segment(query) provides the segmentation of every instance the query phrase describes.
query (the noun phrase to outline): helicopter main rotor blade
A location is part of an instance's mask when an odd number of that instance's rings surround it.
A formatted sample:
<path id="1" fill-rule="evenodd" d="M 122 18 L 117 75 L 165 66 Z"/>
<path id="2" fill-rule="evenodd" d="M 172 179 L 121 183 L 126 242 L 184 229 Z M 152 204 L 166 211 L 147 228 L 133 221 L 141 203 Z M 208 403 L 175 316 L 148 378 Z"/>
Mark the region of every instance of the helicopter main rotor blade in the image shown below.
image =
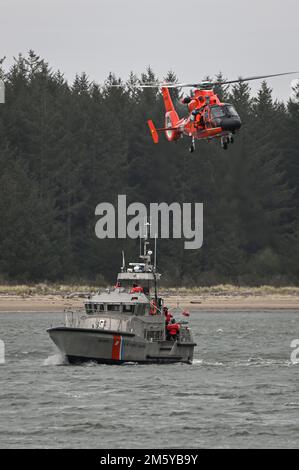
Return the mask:
<path id="1" fill-rule="evenodd" d="M 235 83 L 239 83 L 256 80 L 260 80 L 261 79 L 274 77 L 288 75 L 292 74 L 299 73 L 299 72 L 285 72 L 287 73 L 271 74 L 269 75 L 255 76 L 244 78 L 240 78 L 236 80 L 212 82 L 213 86 L 218 85 L 231 84 Z"/>
<path id="2" fill-rule="evenodd" d="M 192 87 L 197 85 L 193 84 L 181 83 L 176 83 L 170 82 L 172 83 L 159 82 L 161 83 L 151 84 L 144 84 L 136 85 L 137 88 L 160 88 L 164 87 L 171 88 L 178 88 L 190 86 Z"/>
<path id="3" fill-rule="evenodd" d="M 213 81 L 209 82 L 208 80 L 197 83 L 186 83 L 176 84 L 172 86 L 181 87 L 205 87 L 209 86 L 212 88 L 213 86 L 222 85 L 228 84 L 239 83 L 267 78 L 280 76 L 294 74 L 299 73 L 299 72 L 295 71 L 297 72 L 288 72 L 276 74 L 265 75 L 248 77 L 244 78 L 239 77 L 241 78 L 235 80 Z"/>
<path id="4" fill-rule="evenodd" d="M 160 82 L 156 82 L 158 83 L 142 83 L 133 85 L 127 84 L 120 85 L 118 84 L 113 84 L 108 86 L 110 87 L 114 87 L 118 88 L 122 87 L 126 85 L 130 88 L 142 88 L 140 89 L 147 88 L 160 88 L 164 87 L 171 88 L 179 88 L 185 86 L 189 86 L 188 84 L 184 84 L 169 82 L 171 83 Z M 196 86 L 194 85 L 189 85 L 192 86 Z"/>
<path id="5" fill-rule="evenodd" d="M 205 87 L 209 87 L 213 88 L 213 86 L 229 84 L 240 83 L 250 81 L 257 80 L 274 77 L 289 75 L 299 73 L 298 71 L 296 72 L 287 72 L 283 73 L 266 75 L 254 76 L 233 80 L 209 82 L 210 81 L 204 81 L 196 83 L 184 83 L 162 82 L 142 83 L 134 85 L 130 85 L 131 88 L 141 88 L 139 89 L 148 88 L 160 88 L 164 87 L 171 88 L 180 88 L 187 87 L 196 88 Z M 121 87 L 124 85 L 109 85 L 112 87 Z"/>

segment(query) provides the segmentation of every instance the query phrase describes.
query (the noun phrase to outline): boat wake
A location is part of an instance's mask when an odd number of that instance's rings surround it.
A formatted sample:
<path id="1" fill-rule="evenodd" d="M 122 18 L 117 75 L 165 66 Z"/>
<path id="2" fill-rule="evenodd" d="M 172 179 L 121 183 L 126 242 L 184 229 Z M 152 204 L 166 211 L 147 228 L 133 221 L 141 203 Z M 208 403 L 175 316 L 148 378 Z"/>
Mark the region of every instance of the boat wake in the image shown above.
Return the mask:
<path id="1" fill-rule="evenodd" d="M 62 355 L 58 353 L 50 356 L 45 359 L 43 363 L 44 366 L 53 366 L 64 365 L 68 364 L 68 362 L 66 358 Z"/>
<path id="2" fill-rule="evenodd" d="M 192 364 L 193 365 L 210 366 L 222 366 L 225 365 L 221 362 L 215 361 L 209 361 L 201 359 L 193 359 Z"/>

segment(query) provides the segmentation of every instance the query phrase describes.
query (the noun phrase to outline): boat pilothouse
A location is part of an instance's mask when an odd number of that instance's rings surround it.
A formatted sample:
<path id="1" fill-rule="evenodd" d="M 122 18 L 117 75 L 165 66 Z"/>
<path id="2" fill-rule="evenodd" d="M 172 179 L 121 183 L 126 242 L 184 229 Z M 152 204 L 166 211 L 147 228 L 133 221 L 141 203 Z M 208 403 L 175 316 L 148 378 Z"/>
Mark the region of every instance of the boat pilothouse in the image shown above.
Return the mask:
<path id="1" fill-rule="evenodd" d="M 185 319 L 177 322 L 169 327 L 166 323 L 171 320 L 164 315 L 168 311 L 164 305 L 163 300 L 158 294 L 158 282 L 162 276 L 156 271 L 156 249 L 154 256 L 154 263 L 152 263 L 153 252 L 147 248 L 149 243 L 145 237 L 143 251 L 139 257 L 140 261 L 131 263 L 126 267 L 124 253 L 122 267 L 114 287 L 91 296 L 84 304 L 84 312 L 80 315 L 67 315 L 64 327 L 49 328 L 48 333 L 63 355 L 72 363 L 92 360 L 99 363 L 116 364 L 127 362 L 150 363 L 169 363 L 180 362 L 191 363 L 193 359 L 193 351 L 195 346 L 188 323 Z"/>

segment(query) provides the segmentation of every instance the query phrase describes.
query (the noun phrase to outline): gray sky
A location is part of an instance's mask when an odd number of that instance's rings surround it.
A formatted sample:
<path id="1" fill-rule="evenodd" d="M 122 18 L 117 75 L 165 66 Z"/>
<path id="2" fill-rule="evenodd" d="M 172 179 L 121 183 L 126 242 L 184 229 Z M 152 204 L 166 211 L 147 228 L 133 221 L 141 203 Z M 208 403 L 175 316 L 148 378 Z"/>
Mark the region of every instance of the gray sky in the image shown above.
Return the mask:
<path id="1" fill-rule="evenodd" d="M 26 53 L 30 48 L 47 60 L 54 70 L 59 68 L 69 80 L 73 80 L 75 73 L 85 71 L 92 80 L 103 82 L 111 70 L 126 80 L 131 70 L 139 74 L 150 64 L 161 79 L 170 69 L 175 71 L 181 81 L 195 81 L 203 79 L 205 75 L 215 76 L 221 70 L 225 77 L 232 79 L 243 76 L 299 70 L 299 0 L 186 0 L 178 0 L 0 0 L 0 56 L 8 56 L 7 66 L 12 63 L 11 58 L 20 52 Z M 282 77 L 269 80 L 275 97 L 286 98 L 290 95 L 290 83 L 293 77 Z"/>

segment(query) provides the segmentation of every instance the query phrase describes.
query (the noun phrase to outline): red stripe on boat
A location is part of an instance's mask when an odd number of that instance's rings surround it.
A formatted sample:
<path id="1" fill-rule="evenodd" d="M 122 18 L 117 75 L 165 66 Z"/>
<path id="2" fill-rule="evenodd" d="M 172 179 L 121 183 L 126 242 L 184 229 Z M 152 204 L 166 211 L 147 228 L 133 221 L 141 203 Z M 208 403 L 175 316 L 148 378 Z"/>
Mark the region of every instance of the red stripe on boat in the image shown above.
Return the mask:
<path id="1" fill-rule="evenodd" d="M 121 354 L 121 336 L 119 335 L 114 335 L 113 339 L 112 354 L 112 359 L 116 360 L 120 360 Z"/>

